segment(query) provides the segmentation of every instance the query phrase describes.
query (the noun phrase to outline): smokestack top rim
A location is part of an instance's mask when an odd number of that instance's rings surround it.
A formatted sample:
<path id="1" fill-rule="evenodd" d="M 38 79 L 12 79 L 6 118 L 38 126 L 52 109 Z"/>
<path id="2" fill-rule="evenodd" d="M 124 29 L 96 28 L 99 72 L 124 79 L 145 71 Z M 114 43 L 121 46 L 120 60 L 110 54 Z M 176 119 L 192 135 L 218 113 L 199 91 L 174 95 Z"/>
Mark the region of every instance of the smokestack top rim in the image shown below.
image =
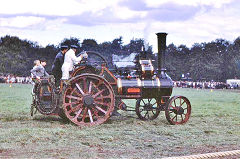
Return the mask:
<path id="1" fill-rule="evenodd" d="M 167 36 L 169 34 L 165 32 L 160 32 L 155 34 L 158 35 L 156 36 L 163 35 Z"/>

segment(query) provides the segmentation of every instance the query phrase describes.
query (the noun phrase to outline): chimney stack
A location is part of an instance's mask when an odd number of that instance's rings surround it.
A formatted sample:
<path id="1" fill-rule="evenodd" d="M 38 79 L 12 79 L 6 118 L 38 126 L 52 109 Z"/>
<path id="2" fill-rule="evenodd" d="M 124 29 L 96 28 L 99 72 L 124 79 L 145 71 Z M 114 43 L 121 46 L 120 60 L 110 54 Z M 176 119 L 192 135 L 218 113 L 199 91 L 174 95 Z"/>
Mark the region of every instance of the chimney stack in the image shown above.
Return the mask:
<path id="1" fill-rule="evenodd" d="M 167 33 L 162 33 L 163 32 L 159 33 L 156 33 L 158 41 L 158 69 L 159 71 L 163 68 L 165 67 L 165 59 L 166 43 L 166 39 Z"/>

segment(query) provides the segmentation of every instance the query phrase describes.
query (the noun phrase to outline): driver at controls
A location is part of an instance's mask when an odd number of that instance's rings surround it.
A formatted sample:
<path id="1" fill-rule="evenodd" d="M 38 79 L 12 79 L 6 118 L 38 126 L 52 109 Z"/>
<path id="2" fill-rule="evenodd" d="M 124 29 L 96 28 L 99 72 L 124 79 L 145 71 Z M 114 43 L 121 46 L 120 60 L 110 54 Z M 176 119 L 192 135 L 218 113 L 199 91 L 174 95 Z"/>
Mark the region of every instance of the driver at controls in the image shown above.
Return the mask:
<path id="1" fill-rule="evenodd" d="M 73 70 L 74 64 L 76 64 L 80 62 L 83 58 L 87 58 L 88 56 L 86 52 L 85 52 L 78 57 L 75 54 L 77 50 L 77 46 L 75 45 L 71 45 L 70 49 L 65 53 L 64 62 L 61 69 L 62 69 L 62 80 L 68 80 L 69 78 L 69 72 Z"/>

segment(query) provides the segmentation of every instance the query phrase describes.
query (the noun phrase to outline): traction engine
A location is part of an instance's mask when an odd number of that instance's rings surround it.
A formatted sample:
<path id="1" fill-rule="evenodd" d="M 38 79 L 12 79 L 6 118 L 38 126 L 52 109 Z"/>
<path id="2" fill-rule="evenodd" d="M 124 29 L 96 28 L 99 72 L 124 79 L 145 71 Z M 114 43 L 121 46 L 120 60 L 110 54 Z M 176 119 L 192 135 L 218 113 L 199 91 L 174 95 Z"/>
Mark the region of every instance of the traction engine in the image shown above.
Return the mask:
<path id="1" fill-rule="evenodd" d="M 60 91 L 55 86 L 53 77 L 43 78 L 37 87 L 37 93 L 33 97 L 32 112 L 32 116 L 35 108 L 41 113 L 47 115 L 51 115 L 56 114 L 65 119 L 69 120 L 77 125 L 81 127 L 86 126 L 91 126 L 101 124 L 108 120 L 115 108 L 127 111 L 135 111 L 140 120 L 151 120 L 156 119 L 161 111 L 165 111 L 166 120 L 171 124 L 183 124 L 187 122 L 191 113 L 191 105 L 188 99 L 183 96 L 172 96 L 173 82 L 166 72 L 163 65 L 166 47 L 166 33 L 157 33 L 158 41 L 158 54 L 157 59 L 148 58 L 145 51 L 140 52 L 133 61 L 134 65 L 132 66 L 126 66 L 122 65 L 118 66 L 114 69 L 108 69 L 108 63 L 102 55 L 93 51 L 87 51 L 88 58 L 76 65 L 71 77 Z M 126 106 L 122 99 L 136 99 L 136 107 Z"/>

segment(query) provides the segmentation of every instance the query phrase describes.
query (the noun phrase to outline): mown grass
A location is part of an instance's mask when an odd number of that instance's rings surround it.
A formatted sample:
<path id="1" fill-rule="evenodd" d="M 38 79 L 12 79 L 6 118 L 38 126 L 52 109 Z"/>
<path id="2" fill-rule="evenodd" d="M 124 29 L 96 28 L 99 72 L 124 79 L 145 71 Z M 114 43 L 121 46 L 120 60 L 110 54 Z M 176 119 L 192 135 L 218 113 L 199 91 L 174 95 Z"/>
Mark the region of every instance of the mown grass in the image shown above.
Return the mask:
<path id="1" fill-rule="evenodd" d="M 0 84 L 0 157 L 7 158 L 160 158 L 166 156 L 177 156 L 228 150 L 240 149 L 240 104 L 239 91 L 223 90 L 203 90 L 174 88 L 173 95 L 183 95 L 190 99 L 192 106 L 192 115 L 188 123 L 176 126 L 169 125 L 165 117 L 164 112 L 161 112 L 158 118 L 153 121 L 142 121 L 138 119 L 134 112 L 121 112 L 122 117 L 112 117 L 104 124 L 98 126 L 85 128 L 81 129 L 70 123 L 66 123 L 56 116 L 45 116 L 38 114 L 32 119 L 29 112 L 31 101 L 31 85 L 23 85 L 15 84 L 10 88 L 8 84 Z M 135 106 L 135 100 L 124 100 L 129 105 Z"/>

